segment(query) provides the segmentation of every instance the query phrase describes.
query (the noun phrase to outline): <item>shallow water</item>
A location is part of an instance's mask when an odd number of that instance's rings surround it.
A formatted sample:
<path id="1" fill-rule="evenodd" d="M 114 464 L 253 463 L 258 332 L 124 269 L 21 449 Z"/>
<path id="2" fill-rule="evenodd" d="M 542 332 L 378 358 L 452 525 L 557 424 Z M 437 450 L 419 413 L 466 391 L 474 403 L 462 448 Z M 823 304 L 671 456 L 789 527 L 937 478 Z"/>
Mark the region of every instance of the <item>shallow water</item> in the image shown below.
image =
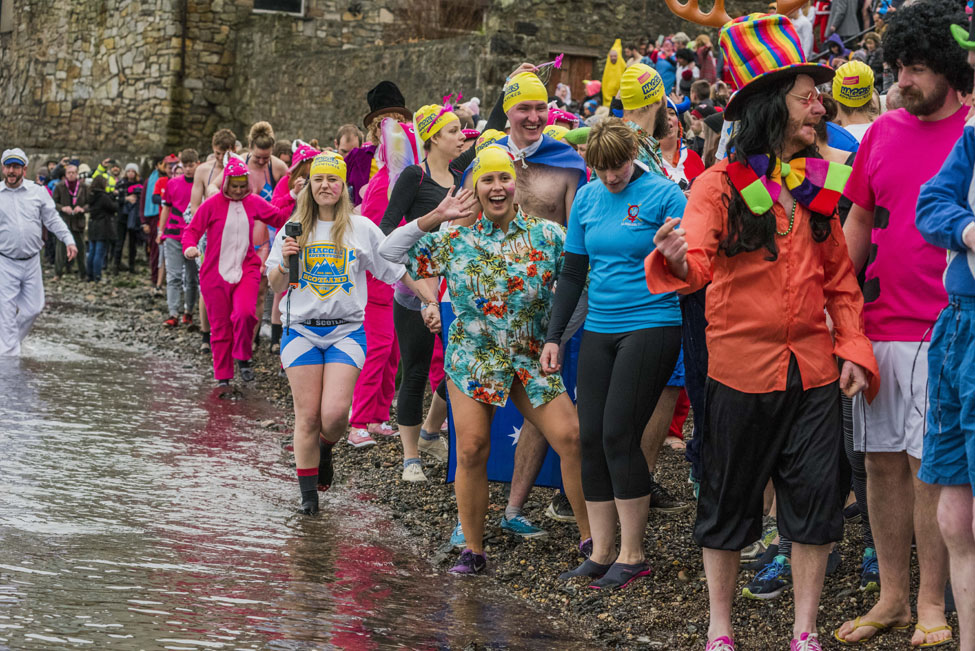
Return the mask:
<path id="1" fill-rule="evenodd" d="M 0 645 L 18 649 L 103 648 L 231 649 L 540 648 L 590 648 L 592 644 L 520 601 L 504 596 L 488 581 L 454 578 L 437 571 L 417 554 L 383 510 L 357 497 L 353 488 L 340 485 L 325 494 L 320 517 L 306 518 L 294 514 L 297 489 L 292 472 L 283 462 L 277 433 L 259 426 L 262 420 L 285 421 L 271 405 L 252 393 L 222 400 L 205 378 L 176 359 L 162 359 L 101 336 L 97 321 L 49 308 L 27 341 L 22 359 L 0 359 Z"/>

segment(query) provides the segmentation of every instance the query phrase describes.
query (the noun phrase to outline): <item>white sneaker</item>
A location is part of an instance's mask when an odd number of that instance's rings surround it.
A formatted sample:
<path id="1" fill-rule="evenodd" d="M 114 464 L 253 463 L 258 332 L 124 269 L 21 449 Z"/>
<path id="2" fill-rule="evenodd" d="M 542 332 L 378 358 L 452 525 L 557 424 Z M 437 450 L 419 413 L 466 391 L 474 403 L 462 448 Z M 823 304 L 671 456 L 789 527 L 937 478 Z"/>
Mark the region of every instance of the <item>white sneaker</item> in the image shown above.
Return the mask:
<path id="1" fill-rule="evenodd" d="M 404 481 L 417 482 L 426 482 L 427 478 L 422 469 L 421 464 L 416 463 L 412 463 L 405 466 L 402 474 L 402 478 Z"/>
<path id="2" fill-rule="evenodd" d="M 351 428 L 347 440 L 350 445 L 356 448 L 361 448 L 376 445 L 376 443 L 365 429 L 355 428 Z"/>
<path id="3" fill-rule="evenodd" d="M 418 442 L 418 450 L 433 457 L 443 464 L 448 461 L 448 448 L 446 443 L 443 438 L 438 436 L 439 438 L 428 440 L 421 436 Z"/>

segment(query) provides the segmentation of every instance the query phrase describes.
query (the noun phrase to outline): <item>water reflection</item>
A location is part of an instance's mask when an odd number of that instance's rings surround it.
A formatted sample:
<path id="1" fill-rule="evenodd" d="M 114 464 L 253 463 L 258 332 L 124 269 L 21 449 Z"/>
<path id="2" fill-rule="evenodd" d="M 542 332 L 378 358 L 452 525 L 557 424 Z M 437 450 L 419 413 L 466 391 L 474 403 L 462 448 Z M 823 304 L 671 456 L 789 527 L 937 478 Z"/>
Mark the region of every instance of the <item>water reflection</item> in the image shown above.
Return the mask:
<path id="1" fill-rule="evenodd" d="M 500 595 L 491 584 L 447 577 L 419 559 L 383 511 L 340 489 L 327 493 L 321 517 L 310 519 L 292 515 L 295 482 L 282 459 L 277 435 L 256 424 L 265 419 L 282 420 L 269 403 L 250 393 L 237 400 L 218 399 L 207 381 L 176 357 L 162 358 L 102 336 L 99 322 L 79 316 L 60 319 L 49 311 L 31 336 L 22 359 L 0 359 L 0 569 L 0 647 L 22 648 L 313 649 L 462 648 L 474 643 L 484 648 L 590 647 L 521 603 Z"/>

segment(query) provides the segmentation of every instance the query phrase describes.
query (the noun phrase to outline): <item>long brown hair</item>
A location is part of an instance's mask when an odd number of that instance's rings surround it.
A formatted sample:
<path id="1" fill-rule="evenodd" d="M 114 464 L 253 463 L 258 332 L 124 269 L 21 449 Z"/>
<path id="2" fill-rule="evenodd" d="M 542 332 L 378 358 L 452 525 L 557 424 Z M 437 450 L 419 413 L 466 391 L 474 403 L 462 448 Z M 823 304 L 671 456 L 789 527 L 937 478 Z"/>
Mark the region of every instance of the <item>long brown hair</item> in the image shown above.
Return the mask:
<path id="1" fill-rule="evenodd" d="M 311 183 L 309 179 L 297 197 L 295 209 L 290 221 L 299 222 L 302 228 L 302 233 L 297 240 L 299 245 L 303 250 L 314 232 L 320 216 L 321 208 L 311 195 Z M 338 201 L 334 206 L 334 221 L 331 231 L 331 241 L 340 247 L 344 245 L 345 236 L 352 226 L 352 213 L 353 205 L 345 184 Z"/>

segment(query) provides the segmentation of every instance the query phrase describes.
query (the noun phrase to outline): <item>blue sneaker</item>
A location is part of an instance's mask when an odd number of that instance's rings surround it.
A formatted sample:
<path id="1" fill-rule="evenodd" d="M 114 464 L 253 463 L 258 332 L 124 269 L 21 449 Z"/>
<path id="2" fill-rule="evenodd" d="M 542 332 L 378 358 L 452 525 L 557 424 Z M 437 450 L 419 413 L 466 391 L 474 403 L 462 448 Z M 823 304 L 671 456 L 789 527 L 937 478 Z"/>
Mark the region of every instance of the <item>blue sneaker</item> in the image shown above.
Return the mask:
<path id="1" fill-rule="evenodd" d="M 782 555 L 777 555 L 765 568 L 761 570 L 749 584 L 742 589 L 742 595 L 748 599 L 769 600 L 779 597 L 791 584 L 791 566 L 788 558 Z"/>
<path id="2" fill-rule="evenodd" d="M 875 548 L 866 548 L 863 555 L 861 565 L 861 572 L 860 591 L 865 593 L 880 592 L 880 587 L 879 566 Z"/>
<path id="3" fill-rule="evenodd" d="M 537 538 L 547 535 L 546 531 L 534 525 L 523 515 L 519 515 L 509 520 L 503 516 L 500 523 L 501 529 L 509 533 L 520 536 L 524 538 Z"/>
<path id="4" fill-rule="evenodd" d="M 462 549 L 466 547 L 466 540 L 463 532 L 461 523 L 458 521 L 450 536 L 449 544 L 454 547 Z"/>

